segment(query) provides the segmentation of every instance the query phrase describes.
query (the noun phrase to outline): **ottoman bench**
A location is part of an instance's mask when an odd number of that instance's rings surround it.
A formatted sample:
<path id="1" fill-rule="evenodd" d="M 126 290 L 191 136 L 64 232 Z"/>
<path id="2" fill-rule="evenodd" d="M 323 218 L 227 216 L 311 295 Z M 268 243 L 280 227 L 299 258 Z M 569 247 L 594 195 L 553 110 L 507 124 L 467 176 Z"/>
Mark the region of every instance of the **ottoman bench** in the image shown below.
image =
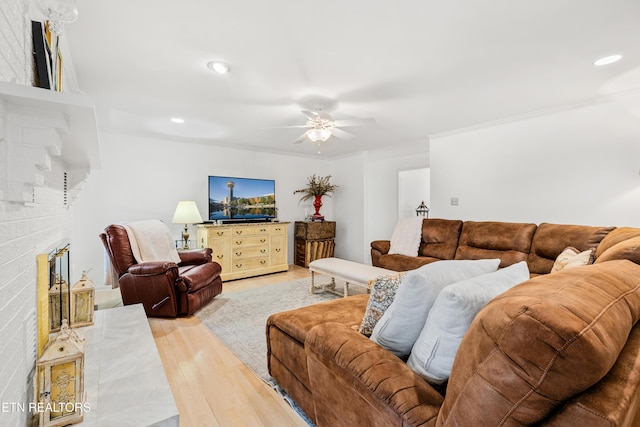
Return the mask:
<path id="1" fill-rule="evenodd" d="M 396 273 L 395 271 L 342 259 L 332 257 L 313 260 L 308 267 L 311 273 L 311 294 L 319 290 L 340 294 L 335 290 L 335 280 L 337 279 L 345 282 L 342 294 L 344 297 L 348 296 L 348 290 L 349 284 L 354 284 L 362 286 L 370 290 L 373 283 L 377 277 L 383 276 Z M 320 285 L 315 285 L 315 273 L 325 274 L 331 278 L 331 283 Z"/>

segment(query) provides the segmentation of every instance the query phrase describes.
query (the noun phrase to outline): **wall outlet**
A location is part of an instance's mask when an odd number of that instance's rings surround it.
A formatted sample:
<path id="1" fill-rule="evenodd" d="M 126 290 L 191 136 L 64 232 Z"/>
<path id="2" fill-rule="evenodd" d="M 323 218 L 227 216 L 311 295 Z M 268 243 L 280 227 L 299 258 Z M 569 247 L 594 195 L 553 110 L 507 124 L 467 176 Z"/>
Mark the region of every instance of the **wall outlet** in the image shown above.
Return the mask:
<path id="1" fill-rule="evenodd" d="M 459 198 L 457 197 L 451 197 L 450 202 L 451 206 L 458 206 L 459 204 Z"/>

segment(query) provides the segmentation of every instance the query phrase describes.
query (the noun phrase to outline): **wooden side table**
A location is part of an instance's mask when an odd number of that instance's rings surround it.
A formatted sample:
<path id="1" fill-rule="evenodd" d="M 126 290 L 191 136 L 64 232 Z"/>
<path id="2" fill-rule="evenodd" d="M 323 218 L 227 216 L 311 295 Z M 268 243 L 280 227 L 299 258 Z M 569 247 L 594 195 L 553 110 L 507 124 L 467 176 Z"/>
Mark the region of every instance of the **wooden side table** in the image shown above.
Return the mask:
<path id="1" fill-rule="evenodd" d="M 309 263 L 317 259 L 334 257 L 336 224 L 335 221 L 296 221 L 294 230 L 295 239 L 295 250 L 294 263 L 299 266 L 308 267 Z"/>

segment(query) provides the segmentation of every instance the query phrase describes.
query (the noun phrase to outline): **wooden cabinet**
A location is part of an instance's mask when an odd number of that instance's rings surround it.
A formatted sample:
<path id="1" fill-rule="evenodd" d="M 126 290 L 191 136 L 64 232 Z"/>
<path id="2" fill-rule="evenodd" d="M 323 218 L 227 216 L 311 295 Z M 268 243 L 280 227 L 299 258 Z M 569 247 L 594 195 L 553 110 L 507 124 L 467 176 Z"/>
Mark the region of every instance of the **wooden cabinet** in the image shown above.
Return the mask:
<path id="1" fill-rule="evenodd" d="M 223 225 L 203 224 L 197 226 L 197 242 L 199 247 L 210 247 L 213 251 L 213 260 L 219 263 L 222 267 L 222 281 L 232 280 L 288 270 L 288 254 L 287 231 L 288 223 L 283 223 L 237 224 L 227 224 Z"/>
<path id="2" fill-rule="evenodd" d="M 295 222 L 295 255 L 294 260 L 295 264 L 303 267 L 308 267 L 309 263 L 317 259 L 325 258 L 334 256 L 336 224 L 334 221 L 312 222 Z"/>

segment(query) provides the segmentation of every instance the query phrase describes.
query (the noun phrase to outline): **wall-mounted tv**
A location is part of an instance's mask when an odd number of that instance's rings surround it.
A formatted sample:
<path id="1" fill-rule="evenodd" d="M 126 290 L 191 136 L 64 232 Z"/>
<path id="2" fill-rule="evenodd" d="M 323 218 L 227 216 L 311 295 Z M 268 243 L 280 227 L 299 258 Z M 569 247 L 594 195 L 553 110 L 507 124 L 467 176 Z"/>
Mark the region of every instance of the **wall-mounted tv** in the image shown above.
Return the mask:
<path id="1" fill-rule="evenodd" d="M 218 176 L 208 176 L 209 207 L 208 216 L 209 221 L 231 222 L 238 221 L 270 221 L 276 218 L 275 180 Z"/>

